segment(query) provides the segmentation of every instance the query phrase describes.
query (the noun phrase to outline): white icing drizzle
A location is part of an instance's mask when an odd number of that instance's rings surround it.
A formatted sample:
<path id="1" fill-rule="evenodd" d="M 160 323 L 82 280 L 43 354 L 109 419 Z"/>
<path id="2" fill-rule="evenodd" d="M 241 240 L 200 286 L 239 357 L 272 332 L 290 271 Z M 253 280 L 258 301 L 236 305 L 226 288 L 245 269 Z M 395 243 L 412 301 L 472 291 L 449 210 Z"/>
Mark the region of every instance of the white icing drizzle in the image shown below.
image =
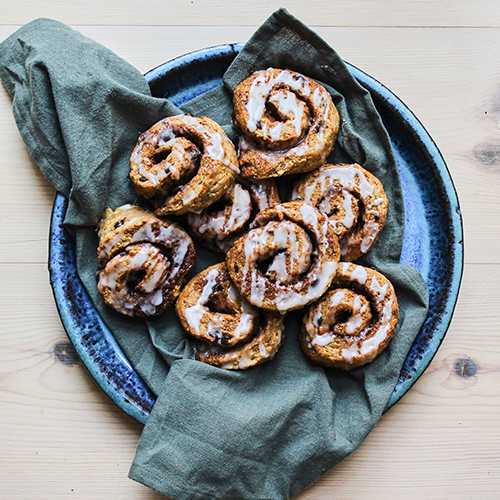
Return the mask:
<path id="1" fill-rule="evenodd" d="M 374 274 L 370 286 L 370 290 L 374 293 L 376 300 L 386 300 L 382 310 L 381 316 L 379 320 L 378 328 L 369 330 L 374 335 L 368 335 L 364 332 L 360 335 L 363 340 L 354 342 L 346 348 L 342 350 L 342 355 L 347 361 L 352 361 L 354 357 L 368 354 L 379 347 L 381 343 L 385 340 L 391 327 L 392 309 L 393 299 L 387 282 L 381 286 Z"/>
<path id="2" fill-rule="evenodd" d="M 276 125 L 269 129 L 269 134 L 271 138 L 271 139 L 275 140 L 275 141 L 279 139 L 283 129 L 283 123 L 279 121 Z"/>
<path id="3" fill-rule="evenodd" d="M 258 345 L 259 351 L 262 356 L 267 357 L 269 356 L 265 347 L 263 343 L 260 342 Z"/>
<path id="4" fill-rule="evenodd" d="M 305 103 L 297 98 L 296 95 L 290 92 L 285 92 L 283 89 L 278 92 L 270 96 L 269 101 L 276 105 L 276 106 L 282 115 L 288 117 L 291 115 L 291 123 L 295 129 L 297 136 L 301 136 L 301 126 L 302 118 L 305 113 Z M 275 140 L 279 138 L 284 123 L 278 122 L 281 126 L 277 137 L 270 136 Z"/>
<path id="5" fill-rule="evenodd" d="M 267 358 L 271 357 L 276 351 L 281 343 L 284 327 L 283 321 L 281 322 L 276 337 L 270 341 L 267 334 L 263 331 L 260 332 L 258 337 L 249 343 L 245 344 L 235 351 L 230 351 L 220 356 L 221 368 L 228 369 L 245 369 L 254 364 L 257 355 L 256 348 L 261 356 Z M 220 352 L 216 346 L 209 346 L 205 345 L 202 349 L 197 352 L 203 352 L 204 356 Z M 266 342 L 268 343 L 266 347 Z"/>
<path id="6" fill-rule="evenodd" d="M 360 354 L 363 355 L 368 353 L 378 348 L 379 345 L 384 341 L 387 336 L 388 331 L 390 327 L 390 321 L 392 314 L 392 305 L 393 301 L 391 297 L 385 304 L 383 310 L 380 327 L 376 331 L 375 335 L 366 339 L 361 345 Z"/>
<path id="7" fill-rule="evenodd" d="M 359 295 L 356 295 L 354 299 L 352 315 L 346 323 L 346 333 L 351 334 L 362 326 L 363 322 L 363 315 L 366 311 L 368 306 L 366 302 L 361 305 L 361 300 Z"/>
<path id="8" fill-rule="evenodd" d="M 252 365 L 252 359 L 251 352 L 249 351 L 244 351 L 240 358 L 239 362 L 238 363 L 238 367 L 241 369 L 245 369 Z"/>
<path id="9" fill-rule="evenodd" d="M 229 139 L 217 132 L 210 131 L 205 127 L 195 118 L 187 115 L 179 115 L 172 117 L 172 119 L 185 125 L 193 130 L 205 139 L 205 147 L 204 154 L 213 160 L 218 161 L 237 173 L 240 173 L 239 167 L 231 162 L 227 157 L 223 145 L 226 141 L 230 143 Z M 179 180 L 181 174 L 177 167 L 168 163 L 166 170 L 158 170 L 153 172 L 145 168 L 145 159 L 141 154 L 144 143 L 154 140 L 152 134 L 145 134 L 143 141 L 138 144 L 132 153 L 131 158 L 131 163 L 137 167 L 139 174 L 149 180 L 153 185 L 157 185 L 161 180 L 167 176 L 170 171 L 173 180 Z M 173 124 L 165 127 L 162 131 L 157 143 L 157 147 L 168 146 L 172 146 L 173 152 L 181 162 L 183 161 L 185 153 L 180 144 L 176 141 L 177 126 Z M 187 205 L 196 195 L 195 191 L 190 189 L 188 194 L 183 195 L 183 203 Z"/>
<path id="10" fill-rule="evenodd" d="M 104 245 L 102 247 L 99 253 L 98 257 L 100 260 L 108 258 L 112 251 L 114 246 L 122 239 L 123 235 L 129 227 L 134 225 L 141 218 L 138 216 L 136 217 L 131 217 L 129 220 L 125 219 L 124 223 L 110 240 Z M 115 211 L 120 210 L 124 212 L 130 208 L 131 208 L 131 204 L 120 208 Z"/>
<path id="11" fill-rule="evenodd" d="M 234 303 L 237 301 L 239 296 L 240 296 L 238 291 L 233 284 L 231 284 L 228 289 L 228 296 L 230 301 Z"/>
<path id="12" fill-rule="evenodd" d="M 163 303 L 163 294 L 161 286 L 168 270 L 169 264 L 159 249 L 152 245 L 147 243 L 141 245 L 138 251 L 132 250 L 128 253 L 120 253 L 112 259 L 101 273 L 98 286 L 101 292 L 105 288 L 109 288 L 110 294 L 109 300 L 118 311 L 126 314 L 131 312 L 136 304 L 146 315 L 154 315 L 158 306 Z M 117 280 L 120 274 L 135 271 L 141 269 L 145 270 L 146 274 L 135 288 L 134 301 L 130 299 L 130 290 L 126 280 L 119 289 L 117 285 Z"/>
<path id="13" fill-rule="evenodd" d="M 191 240 L 187 234 L 181 229 L 172 224 L 167 226 L 159 224 L 159 231 L 157 234 L 153 231 L 152 222 L 146 222 L 134 233 L 131 239 L 131 243 L 143 241 L 147 241 L 152 243 L 161 244 L 172 248 L 172 268 L 170 275 L 176 274 L 183 263 L 189 248 Z"/>
<path id="14" fill-rule="evenodd" d="M 386 294 L 388 289 L 388 283 L 383 283 L 385 284 L 381 286 L 378 281 L 375 275 L 374 275 L 371 282 L 370 287 L 371 290 L 378 299 L 384 298 Z"/>
<path id="15" fill-rule="evenodd" d="M 316 204 L 319 210 L 328 215 L 332 209 L 328 193 L 329 189 L 336 184 L 341 187 L 341 195 L 336 194 L 340 191 L 335 191 L 335 197 L 342 196 L 342 217 L 332 216 L 329 219 L 339 237 L 342 237 L 341 243 L 342 255 L 346 255 L 351 247 L 358 246 L 361 252 L 365 253 L 370 250 L 377 238 L 381 228 L 381 223 L 377 222 L 376 215 L 378 211 L 378 207 L 385 199 L 381 197 L 371 201 L 375 188 L 368 180 L 363 171 L 354 164 L 342 167 L 323 168 L 313 182 L 307 183 L 304 187 L 302 196 L 296 189 L 292 194 L 292 199 L 300 199 L 309 203 Z M 357 217 L 353 209 L 358 202 L 357 196 L 363 201 L 365 211 L 362 229 L 352 231 L 343 236 L 346 230 L 351 231 L 355 226 Z"/>
<path id="16" fill-rule="evenodd" d="M 309 146 L 308 141 L 304 140 L 301 142 L 296 146 L 290 150 L 294 154 L 298 156 L 304 156 L 307 152 L 309 150 Z"/>
<path id="17" fill-rule="evenodd" d="M 352 190 L 358 186 L 355 180 L 358 180 L 359 186 L 359 191 L 362 197 L 366 198 L 372 194 L 374 190 L 374 188 L 368 181 L 362 171 L 352 165 L 348 166 L 322 169 L 315 182 L 307 185 L 304 190 L 303 202 L 309 202 L 313 199 L 314 191 L 318 189 L 322 192 L 326 192 L 329 187 L 333 185 L 333 181 L 337 181 L 346 189 Z"/>
<path id="18" fill-rule="evenodd" d="M 252 210 L 252 201 L 250 198 L 250 193 L 244 189 L 238 184 L 234 184 L 234 191 L 233 202 L 231 206 L 231 212 L 224 226 L 224 228 L 227 232 L 229 228 L 238 227 L 242 226 L 249 218 Z"/>
<path id="19" fill-rule="evenodd" d="M 252 255 L 262 255 L 266 246 L 272 245 L 274 250 L 291 249 L 289 260 L 290 264 L 284 262 L 284 258 L 275 256 L 269 269 L 277 272 L 279 277 L 274 284 L 275 290 L 275 299 L 278 310 L 285 311 L 310 302 L 321 295 L 328 286 L 338 267 L 338 262 L 325 259 L 322 267 L 317 266 L 310 271 L 310 282 L 315 284 L 309 286 L 305 294 L 301 282 L 290 283 L 290 274 L 284 270 L 293 269 L 298 270 L 298 274 L 305 273 L 310 265 L 310 254 L 312 250 L 310 243 L 304 246 L 304 250 L 308 250 L 308 254 L 299 251 L 299 247 L 295 246 L 297 240 L 293 229 L 294 223 L 286 220 L 279 223 L 272 221 L 266 225 L 260 233 L 256 230 L 250 231 L 245 239 L 244 245 L 245 263 L 242 273 L 244 287 L 248 289 L 247 284 L 250 280 L 250 301 L 257 306 L 262 306 L 268 286 L 267 278 L 254 267 L 250 270 L 249 262 L 253 261 Z M 306 224 L 312 226 L 312 230 L 318 234 L 325 236 L 328 230 L 328 220 L 320 225 L 314 207 L 303 203 L 300 210 Z M 286 214 L 287 210 L 281 205 L 277 205 L 276 209 Z M 277 226 L 284 228 L 276 230 Z"/>
<path id="20" fill-rule="evenodd" d="M 217 269 L 213 269 L 207 274 L 205 284 L 199 298 L 193 306 L 185 309 L 185 314 L 187 322 L 195 332 L 199 333 L 200 329 L 201 320 L 204 314 L 208 313 L 208 309 L 205 305 L 209 300 L 216 282 L 216 278 L 219 273 Z"/>
<path id="21" fill-rule="evenodd" d="M 139 143 L 133 151 L 131 157 L 131 163 L 137 166 L 139 174 L 143 177 L 150 181 L 155 187 L 161 180 L 167 176 L 166 172 L 163 170 L 159 170 L 155 173 L 145 168 L 144 163 L 144 159 L 140 152 L 142 151 L 143 143 Z"/>
<path id="22" fill-rule="evenodd" d="M 312 345 L 324 346 L 329 344 L 335 342 L 335 335 L 331 332 L 326 332 L 326 333 L 315 336 L 311 342 Z M 340 290 L 332 295 L 330 299 L 329 307 L 334 311 L 337 307 L 342 301 L 345 297 L 345 291 Z M 313 324 L 317 329 L 320 325 L 320 320 L 322 315 L 319 309 L 312 321 Z M 307 323 L 306 326 L 307 329 Z"/>
<path id="23" fill-rule="evenodd" d="M 151 140 L 149 136 L 143 141 L 136 146 L 131 155 L 131 163 L 138 168 L 138 173 L 149 181 L 153 186 L 157 185 L 170 174 L 171 178 L 176 181 L 180 179 L 182 173 L 180 167 L 186 172 L 193 170 L 195 166 L 191 159 L 177 139 L 173 135 L 173 131 L 164 131 L 160 137 L 157 146 L 164 148 L 170 148 L 168 154 L 176 157 L 179 163 L 178 167 L 168 161 L 160 170 L 159 166 L 148 164 L 149 168 L 145 167 L 145 158 L 140 154 L 142 150 L 145 141 Z"/>
<path id="24" fill-rule="evenodd" d="M 148 222 L 139 227 L 136 231 L 132 236 L 131 241 L 132 243 L 142 241 L 148 241 L 152 242 L 156 240 L 156 237 L 153 231 L 151 223 Z"/>
<path id="25" fill-rule="evenodd" d="M 299 210 L 303 218 L 305 223 L 310 225 L 317 230 L 318 226 L 318 219 L 316 211 L 312 205 L 305 203 L 301 205 Z"/>
<path id="26" fill-rule="evenodd" d="M 222 163 L 237 173 L 240 173 L 238 166 L 232 163 L 226 156 L 223 146 L 223 142 L 231 142 L 227 138 L 222 136 L 219 132 L 210 132 L 193 117 L 186 115 L 179 115 L 173 118 L 175 118 L 196 130 L 197 133 L 205 137 L 208 143 L 205 149 L 205 153 L 211 158 Z"/>
<path id="27" fill-rule="evenodd" d="M 155 290 L 151 297 L 150 301 L 153 306 L 158 306 L 162 303 L 163 299 L 163 290 L 161 289 Z"/>
<path id="28" fill-rule="evenodd" d="M 197 195 L 196 191 L 192 189 L 189 185 L 186 185 L 183 190 L 182 204 L 186 205 L 191 202 L 191 201 L 197 197 Z"/>
<path id="29" fill-rule="evenodd" d="M 321 308 L 318 304 L 315 310 L 311 311 L 310 316 L 303 317 L 306 334 L 305 339 L 310 349 L 314 346 L 322 347 L 331 344 L 336 344 L 333 349 L 339 349 L 338 342 L 344 342 L 348 345 L 344 348 L 340 348 L 340 356 L 351 364 L 356 357 L 367 355 L 378 349 L 387 337 L 392 326 L 391 322 L 393 315 L 392 309 L 394 298 L 392 289 L 389 283 L 384 281 L 381 286 L 376 275 L 368 272 L 366 268 L 343 261 L 339 267 L 339 275 L 368 287 L 373 296 L 374 300 L 384 305 L 377 306 L 378 316 L 376 322 L 371 319 L 370 302 L 364 295 L 354 294 L 352 299 L 344 295 L 342 288 L 331 295 L 327 306 L 323 303 Z M 345 297 L 350 310 L 350 315 L 345 324 L 345 337 L 337 337 L 334 331 L 330 331 L 320 334 L 322 328 L 329 328 L 328 321 L 334 319 L 337 309 Z M 327 314 L 326 320 L 323 315 Z"/>
<path id="30" fill-rule="evenodd" d="M 325 151 L 325 129 L 324 125 L 328 119 L 331 106 L 331 97 L 323 87 L 314 85 L 314 90 L 311 96 L 311 85 L 309 79 L 286 70 L 281 71 L 274 76 L 272 68 L 264 71 L 257 72 L 248 92 L 248 97 L 245 107 L 247 115 L 246 124 L 248 132 L 253 135 L 259 127 L 262 137 L 272 140 L 277 140 L 283 137 L 296 142 L 303 138 L 298 144 L 280 151 L 268 151 L 246 139 L 240 138 L 240 153 L 251 151 L 257 152 L 261 158 L 272 164 L 277 164 L 284 157 L 298 156 L 302 157 L 312 148 L 316 156 L 320 152 L 320 161 L 324 162 L 329 151 Z M 266 115 L 266 99 L 274 105 L 283 121 L 275 122 Z M 307 105 L 303 99 L 310 100 L 314 110 L 314 115 L 309 119 Z M 313 126 L 316 133 L 310 134 L 303 127 L 308 129 Z M 270 126 L 269 121 L 275 125 Z M 281 134 L 286 129 L 287 133 Z M 284 86 L 289 88 L 279 88 Z"/>
<path id="31" fill-rule="evenodd" d="M 247 127 L 250 132 L 255 132 L 264 113 L 266 105 L 266 100 L 273 87 L 280 85 L 285 85 L 302 95 L 310 96 L 310 89 L 308 80 L 300 75 L 296 76 L 288 70 L 284 70 L 273 76 L 273 70 L 269 69 L 264 71 L 259 72 L 257 77 L 254 79 L 250 88 L 246 108 L 248 115 Z M 280 105 L 286 106 L 282 97 Z"/>
<path id="32" fill-rule="evenodd" d="M 341 262 L 340 265 L 340 269 L 342 274 L 347 274 L 351 265 L 351 263 L 349 262 Z"/>
<path id="33" fill-rule="evenodd" d="M 242 309 L 243 313 L 240 318 L 238 325 L 234 331 L 234 336 L 239 339 L 243 334 L 247 334 L 253 327 L 253 323 L 255 316 L 256 312 L 250 304 L 246 300 L 242 298 Z"/>
<path id="34" fill-rule="evenodd" d="M 364 235 L 360 245 L 360 248 L 363 253 L 365 253 L 370 249 L 373 244 L 375 239 L 379 233 L 380 225 L 374 221 L 369 220 L 364 223 L 364 232 L 363 230 Z M 350 242 L 351 238 L 348 238 L 348 242 Z"/>
<path id="35" fill-rule="evenodd" d="M 344 190 L 342 194 L 343 194 L 343 202 L 342 206 L 344 210 L 344 217 L 342 222 L 346 228 L 350 228 L 354 226 L 356 219 L 355 215 L 352 209 L 353 205 L 353 201 L 355 204 L 355 200 L 352 194 Z"/>
<path id="36" fill-rule="evenodd" d="M 209 230 L 209 236 L 215 236 L 219 239 L 222 239 L 232 232 L 240 228 L 250 219 L 252 207 L 250 193 L 240 186 L 242 185 L 235 183 L 228 191 L 224 198 L 231 200 L 230 211 L 228 215 L 226 210 L 219 211 L 215 214 L 210 214 L 210 210 L 200 215 L 188 215 L 190 224 L 195 227 L 200 234 L 203 234 Z"/>
<path id="37" fill-rule="evenodd" d="M 357 281 L 363 286 L 366 282 L 368 275 L 366 270 L 367 269 L 362 266 L 356 266 L 354 270 L 351 274 L 350 278 Z"/>
<path id="38" fill-rule="evenodd" d="M 185 316 L 187 321 L 190 326 L 197 334 L 200 333 L 201 321 L 205 314 L 210 314 L 210 320 L 207 326 L 208 331 L 216 332 L 223 327 L 224 322 L 223 320 L 225 313 L 213 313 L 206 305 L 209 301 L 217 281 L 217 277 L 219 273 L 219 269 L 211 269 L 205 278 L 205 284 L 199 297 L 194 305 L 185 309 Z M 256 310 L 245 300 L 241 297 L 241 309 L 242 313 L 236 315 L 238 321 L 236 327 L 232 333 L 235 338 L 239 339 L 249 334 L 253 329 Z M 228 289 L 228 295 L 230 300 L 234 302 L 238 300 L 239 296 L 232 284 Z"/>
<path id="39" fill-rule="evenodd" d="M 271 194 L 274 190 L 266 185 L 264 180 L 263 182 L 254 181 L 249 183 L 248 188 L 250 191 L 252 200 L 257 204 L 257 208 L 258 212 L 260 212 L 274 204 L 276 202 L 273 198 Z"/>

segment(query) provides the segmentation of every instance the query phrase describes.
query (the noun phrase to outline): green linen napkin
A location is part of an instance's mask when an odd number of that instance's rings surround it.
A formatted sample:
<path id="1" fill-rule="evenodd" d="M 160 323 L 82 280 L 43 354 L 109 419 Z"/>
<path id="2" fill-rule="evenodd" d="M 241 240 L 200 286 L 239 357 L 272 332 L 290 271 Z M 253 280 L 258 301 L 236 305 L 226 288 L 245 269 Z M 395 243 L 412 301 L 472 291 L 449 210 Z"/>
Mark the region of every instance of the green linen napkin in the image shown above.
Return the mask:
<path id="1" fill-rule="evenodd" d="M 129 476 L 175 499 L 290 499 L 357 448 L 378 421 L 391 395 L 407 353 L 425 317 L 427 308 L 427 287 L 420 274 L 409 266 L 399 264 L 404 224 L 402 192 L 388 137 L 368 93 L 352 78 L 339 56 L 318 36 L 282 9 L 273 14 L 248 42 L 224 76 L 224 85 L 184 105 L 181 111 L 213 117 L 236 140 L 231 123 L 231 94 L 235 85 L 248 76 L 252 70 L 275 66 L 299 71 L 322 82 L 331 93 L 341 117 L 341 130 L 331 161 L 358 161 L 383 181 L 391 206 L 386 226 L 375 248 L 362 261 L 387 275 L 396 288 L 401 312 L 398 330 L 389 347 L 373 363 L 349 372 L 316 367 L 302 354 L 297 339 L 301 313 L 286 315 L 286 343 L 272 361 L 241 372 L 223 370 L 194 360 L 192 346 L 183 333 L 172 310 L 150 321 L 130 320 L 105 307 L 96 289 L 96 224 L 107 206 L 115 207 L 136 200 L 128 179 L 129 156 L 139 134 L 162 117 L 180 112 L 169 101 L 150 97 L 149 88 L 139 72 L 108 50 L 56 21 L 39 20 L 29 24 L 0 44 L 0 76 L 13 98 L 14 112 L 19 129 L 31 153 L 48 179 L 70 200 L 66 222 L 76 241 L 78 272 L 96 306 L 134 366 L 158 397 L 141 439 Z M 222 257 L 199 250 L 195 273 Z"/>

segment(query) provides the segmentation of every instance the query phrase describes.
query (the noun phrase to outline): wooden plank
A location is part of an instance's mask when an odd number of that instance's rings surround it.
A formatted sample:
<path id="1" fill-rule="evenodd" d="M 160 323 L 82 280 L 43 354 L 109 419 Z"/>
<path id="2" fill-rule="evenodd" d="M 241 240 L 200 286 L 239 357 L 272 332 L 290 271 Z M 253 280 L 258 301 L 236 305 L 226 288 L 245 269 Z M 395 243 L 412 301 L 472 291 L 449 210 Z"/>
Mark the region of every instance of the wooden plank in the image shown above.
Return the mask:
<path id="1" fill-rule="evenodd" d="M 318 0 L 288 0 L 284 3 L 278 0 L 265 0 L 249 5 L 245 0 L 234 0 L 229 4 L 222 0 L 213 1 L 185 0 L 165 3 L 158 0 L 150 0 L 147 5 L 136 0 L 123 0 L 118 7 L 112 0 L 83 2 L 73 0 L 53 0 L 43 3 L 32 0 L 15 1 L 3 0 L 1 24 L 22 24 L 39 17 L 50 17 L 69 24 L 104 25 L 212 25 L 223 26 L 227 25 L 252 26 L 260 25 L 273 11 L 284 6 L 294 15 L 309 25 L 324 26 L 432 26 L 441 27 L 474 26 L 485 27 L 500 26 L 500 11 L 498 3 L 491 0 L 476 0 L 472 9 L 468 0 L 417 0 L 410 2 L 403 0 L 386 0 L 379 2 L 368 0 L 341 0 L 334 2 Z"/>

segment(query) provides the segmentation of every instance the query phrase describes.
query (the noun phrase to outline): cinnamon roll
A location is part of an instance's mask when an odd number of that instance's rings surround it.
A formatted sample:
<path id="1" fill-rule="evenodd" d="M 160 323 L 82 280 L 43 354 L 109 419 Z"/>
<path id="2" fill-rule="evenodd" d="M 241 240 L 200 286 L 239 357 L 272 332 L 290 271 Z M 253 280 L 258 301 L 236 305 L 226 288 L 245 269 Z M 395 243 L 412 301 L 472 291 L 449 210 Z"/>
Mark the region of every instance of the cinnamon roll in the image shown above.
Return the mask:
<path id="1" fill-rule="evenodd" d="M 300 200 L 313 205 L 327 216 L 340 240 L 342 260 L 347 261 L 353 261 L 370 251 L 377 240 L 387 218 L 388 200 L 385 194 L 382 183 L 372 174 L 357 164 L 348 164 L 332 165 L 327 164 L 307 176 L 296 184 L 291 197 L 292 200 Z"/>
<path id="2" fill-rule="evenodd" d="M 237 155 L 233 145 L 219 125 L 209 118 L 178 115 L 163 119 L 141 135 L 131 155 L 131 167 L 130 176 L 137 194 L 151 200 L 156 206 L 155 215 L 162 216 L 173 214 L 178 215 L 202 210 L 220 199 L 232 183 L 239 172 Z"/>
<path id="3" fill-rule="evenodd" d="M 248 233 L 236 241 L 226 258 L 226 262 L 231 278 L 242 295 L 246 297 L 251 304 L 261 308 L 283 312 L 303 307 L 320 298 L 330 285 L 336 273 L 340 256 L 338 241 L 332 226 L 324 215 L 311 205 L 300 202 L 290 202 L 275 205 L 258 214 Z"/>
<path id="4" fill-rule="evenodd" d="M 273 358 L 283 342 L 283 318 L 280 314 L 259 310 L 251 305 L 239 293 L 231 282 L 224 263 L 220 263 L 206 269 L 193 278 L 182 291 L 176 304 L 176 312 L 183 327 L 196 340 L 196 359 L 226 369 L 245 369 Z"/>
<path id="5" fill-rule="evenodd" d="M 277 188 L 273 179 L 265 179 L 260 181 L 249 179 L 241 179 L 234 183 L 217 203 L 197 214 L 192 213 L 187 215 L 187 222 L 194 237 L 207 247 L 217 252 L 227 253 L 232 246 L 235 240 L 248 230 L 250 224 L 258 213 L 272 205 L 280 202 Z"/>
<path id="6" fill-rule="evenodd" d="M 374 270 L 350 263 L 343 262 L 339 265 L 339 269 L 329 291 L 321 300 L 314 304 L 304 316 L 300 342 L 302 349 L 311 360 L 319 365 L 349 370 L 363 365 L 372 361 L 386 348 L 395 332 L 397 325 L 399 312 L 397 299 L 393 286 L 387 278 Z"/>
<path id="7" fill-rule="evenodd" d="M 239 158 L 242 175 L 259 179 L 312 171 L 324 163 L 332 150 L 339 130 L 339 115 L 330 95 L 325 88 L 313 80 L 301 74 L 288 70 L 270 68 L 255 73 L 237 86 L 234 92 L 234 124 L 242 133 L 239 144 Z"/>
<path id="8" fill-rule="evenodd" d="M 195 261 L 195 250 L 192 240 L 184 230 L 176 224 L 159 219 L 149 212 L 137 206 L 125 205 L 113 211 L 108 210 L 99 228 L 98 264 L 100 269 L 98 287 L 106 303 L 120 313 L 130 316 L 152 316 L 160 314 L 175 301 L 188 273 Z"/>

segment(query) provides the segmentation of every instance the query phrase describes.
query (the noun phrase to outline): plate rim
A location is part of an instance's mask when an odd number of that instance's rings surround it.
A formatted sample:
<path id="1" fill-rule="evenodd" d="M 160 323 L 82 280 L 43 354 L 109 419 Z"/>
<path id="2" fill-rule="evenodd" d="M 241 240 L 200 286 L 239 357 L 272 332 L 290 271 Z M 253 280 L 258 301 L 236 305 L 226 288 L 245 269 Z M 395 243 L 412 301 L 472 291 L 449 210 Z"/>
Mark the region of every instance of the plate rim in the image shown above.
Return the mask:
<path id="1" fill-rule="evenodd" d="M 60 235 L 54 232 L 56 227 L 65 232 L 62 223 L 68 199 L 58 193 L 54 202 L 51 220 L 49 244 L 49 266 L 50 280 L 58 312 L 67 334 L 81 360 L 96 382 L 117 406 L 141 423 L 146 422 L 156 397 L 136 372 L 96 310 L 95 311 L 100 320 L 101 334 L 116 352 L 118 362 L 123 363 L 124 368 L 131 370 L 133 387 L 144 399 L 141 404 L 114 381 L 106 377 L 106 372 L 91 359 L 82 341 L 82 332 L 74 332 L 78 327 L 68 307 L 67 294 L 61 282 L 61 271 L 58 267 L 57 257 L 66 250 L 65 243 L 61 243 Z M 464 261 L 463 242 L 463 223 L 458 195 L 449 170 L 436 144 L 421 122 L 402 100 L 380 82 L 352 64 L 346 62 L 347 67 L 360 84 L 372 91 L 370 84 L 375 86 L 392 107 L 402 116 L 420 140 L 431 157 L 441 180 L 449 203 L 454 241 L 450 244 L 453 248 L 453 290 L 446 303 L 445 322 L 441 321 L 441 327 L 438 335 L 432 339 L 437 347 L 426 354 L 418 365 L 423 367 L 401 383 L 399 379 L 384 411 L 388 410 L 400 400 L 423 374 L 436 354 L 449 328 L 456 307 L 463 274 Z M 207 59 L 216 55 L 237 54 L 245 44 L 242 43 L 216 45 L 200 49 L 179 56 L 150 69 L 144 76 L 148 84 L 172 70 L 201 59 Z"/>

